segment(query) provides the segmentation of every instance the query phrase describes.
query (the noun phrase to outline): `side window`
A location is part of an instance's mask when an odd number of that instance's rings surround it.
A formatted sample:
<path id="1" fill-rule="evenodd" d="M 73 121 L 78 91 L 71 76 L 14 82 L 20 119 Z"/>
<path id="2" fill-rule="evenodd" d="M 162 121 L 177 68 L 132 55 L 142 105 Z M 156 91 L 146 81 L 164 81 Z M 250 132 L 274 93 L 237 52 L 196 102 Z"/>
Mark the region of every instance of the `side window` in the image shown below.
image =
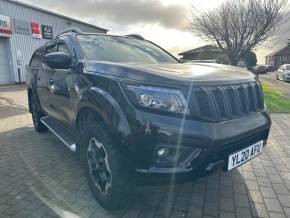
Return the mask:
<path id="1" fill-rule="evenodd" d="M 68 53 L 66 54 L 70 55 L 69 49 L 67 45 L 63 42 L 61 42 L 58 47 L 58 51 L 61 52 Z"/>
<path id="2" fill-rule="evenodd" d="M 54 52 L 57 52 L 57 44 L 54 45 L 49 47 L 47 47 L 46 51 L 46 55 L 47 54 Z"/>
<path id="3" fill-rule="evenodd" d="M 43 52 L 42 52 L 43 50 L 42 49 L 38 49 L 33 55 L 32 57 L 29 65 L 32 67 L 37 68 L 40 66 L 41 62 L 41 57 Z"/>
<path id="4" fill-rule="evenodd" d="M 283 65 L 279 68 L 282 70 L 286 69 L 285 68 L 285 65 Z"/>

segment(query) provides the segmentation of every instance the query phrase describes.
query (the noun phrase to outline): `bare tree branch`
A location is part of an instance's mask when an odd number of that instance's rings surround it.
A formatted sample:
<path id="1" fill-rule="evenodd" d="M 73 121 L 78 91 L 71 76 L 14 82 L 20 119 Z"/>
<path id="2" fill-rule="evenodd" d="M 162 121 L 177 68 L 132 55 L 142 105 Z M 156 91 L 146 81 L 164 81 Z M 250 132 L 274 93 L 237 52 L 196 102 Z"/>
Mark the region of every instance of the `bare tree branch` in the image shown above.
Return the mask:
<path id="1" fill-rule="evenodd" d="M 244 53 L 250 51 L 272 37 L 275 33 L 279 32 L 279 28 L 283 21 L 283 17 L 287 11 L 287 0 L 227 0 L 215 8 L 201 13 L 193 5 L 190 18 L 192 25 L 194 31 L 199 33 L 208 40 L 216 43 L 220 49 L 221 49 L 227 54 L 229 61 L 232 65 L 236 65 Z"/>

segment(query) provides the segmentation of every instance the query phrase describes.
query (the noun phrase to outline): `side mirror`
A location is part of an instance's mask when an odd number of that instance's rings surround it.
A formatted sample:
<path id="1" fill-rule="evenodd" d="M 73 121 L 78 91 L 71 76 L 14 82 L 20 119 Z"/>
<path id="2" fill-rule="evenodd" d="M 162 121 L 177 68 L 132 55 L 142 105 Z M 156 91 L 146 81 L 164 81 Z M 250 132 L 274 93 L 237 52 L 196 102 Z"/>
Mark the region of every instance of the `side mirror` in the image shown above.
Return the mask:
<path id="1" fill-rule="evenodd" d="M 184 59 L 180 58 L 178 59 L 180 63 L 187 63 L 189 61 Z"/>
<path id="2" fill-rule="evenodd" d="M 54 52 L 52 53 L 46 54 L 43 59 L 43 62 L 47 64 L 50 68 L 55 69 L 66 69 L 70 67 L 71 63 L 71 57 L 67 53 L 61 52 Z"/>

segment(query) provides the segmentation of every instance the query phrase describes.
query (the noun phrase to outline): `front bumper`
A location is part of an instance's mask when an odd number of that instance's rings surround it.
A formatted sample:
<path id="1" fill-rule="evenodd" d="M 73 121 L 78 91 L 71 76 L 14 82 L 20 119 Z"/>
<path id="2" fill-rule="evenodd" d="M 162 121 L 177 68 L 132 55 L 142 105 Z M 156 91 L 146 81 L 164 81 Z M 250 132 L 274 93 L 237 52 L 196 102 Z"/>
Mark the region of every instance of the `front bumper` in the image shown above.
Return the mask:
<path id="1" fill-rule="evenodd" d="M 142 112 L 139 117 L 139 121 L 144 128 L 143 132 L 139 132 L 133 149 L 133 153 L 139 164 L 134 170 L 139 174 L 181 174 L 215 169 L 217 167 L 224 167 L 227 163 L 227 158 L 229 154 L 233 153 L 258 141 L 264 140 L 264 146 L 268 138 L 269 131 L 271 126 L 271 119 L 267 112 L 265 111 L 259 113 L 244 117 L 218 123 L 212 123 L 189 120 L 184 120 L 177 118 L 170 118 L 160 115 Z M 160 146 L 174 150 L 173 155 L 180 156 L 171 163 L 159 161 L 156 152 Z M 197 147 L 202 151 L 192 160 L 192 153 Z"/>

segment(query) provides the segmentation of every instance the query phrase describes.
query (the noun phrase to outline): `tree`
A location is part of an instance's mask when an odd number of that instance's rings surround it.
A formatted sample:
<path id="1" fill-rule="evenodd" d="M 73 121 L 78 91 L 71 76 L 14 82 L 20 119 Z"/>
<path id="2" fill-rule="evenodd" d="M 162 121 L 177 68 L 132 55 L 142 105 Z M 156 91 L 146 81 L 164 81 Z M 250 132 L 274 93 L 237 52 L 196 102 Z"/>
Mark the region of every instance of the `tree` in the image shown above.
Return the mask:
<path id="1" fill-rule="evenodd" d="M 256 65 L 257 61 L 256 54 L 254 52 L 250 51 L 246 51 L 246 53 L 245 51 L 241 57 L 241 59 L 245 61 L 246 66 L 249 68 L 251 68 Z"/>
<path id="2" fill-rule="evenodd" d="M 191 15 L 191 21 L 194 31 L 196 31 L 208 40 L 214 42 L 226 53 L 231 65 L 236 65 L 245 52 L 250 51 L 268 39 L 276 33 L 277 33 L 279 27 L 287 10 L 287 0 L 226 0 L 217 7 L 208 11 L 199 12 L 200 9 L 198 9 L 192 6 Z"/>

